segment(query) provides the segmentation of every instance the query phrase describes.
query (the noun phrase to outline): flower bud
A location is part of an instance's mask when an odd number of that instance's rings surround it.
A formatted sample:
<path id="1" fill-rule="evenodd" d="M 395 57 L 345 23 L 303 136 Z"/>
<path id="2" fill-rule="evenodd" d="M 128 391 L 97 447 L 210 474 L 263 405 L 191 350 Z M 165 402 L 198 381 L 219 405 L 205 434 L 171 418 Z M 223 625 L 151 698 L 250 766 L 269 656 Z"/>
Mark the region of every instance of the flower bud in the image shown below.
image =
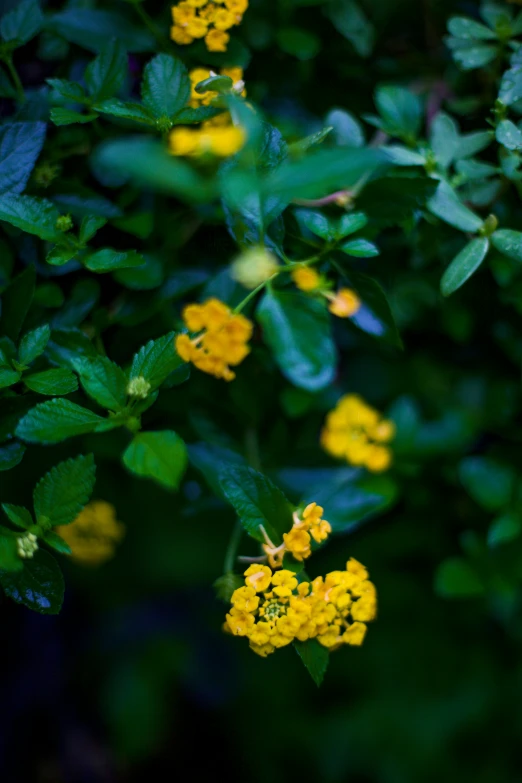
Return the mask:
<path id="1" fill-rule="evenodd" d="M 273 254 L 265 248 L 256 246 L 244 251 L 232 264 L 231 273 L 233 278 L 246 288 L 253 289 L 270 278 L 278 269 L 278 264 L 277 260 Z"/>
<path id="2" fill-rule="evenodd" d="M 138 376 L 131 379 L 127 386 L 127 394 L 130 396 L 139 398 L 144 399 L 148 396 L 151 388 L 151 384 L 142 376 Z"/>

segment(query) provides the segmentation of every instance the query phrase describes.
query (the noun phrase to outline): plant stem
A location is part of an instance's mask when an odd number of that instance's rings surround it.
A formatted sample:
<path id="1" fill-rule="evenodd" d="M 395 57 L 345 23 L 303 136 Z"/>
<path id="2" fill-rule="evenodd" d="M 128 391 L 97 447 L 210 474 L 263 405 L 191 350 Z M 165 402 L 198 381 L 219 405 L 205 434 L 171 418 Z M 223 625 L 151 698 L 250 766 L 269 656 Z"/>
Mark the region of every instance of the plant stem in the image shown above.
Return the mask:
<path id="1" fill-rule="evenodd" d="M 239 520 L 237 518 L 228 544 L 225 556 L 223 570 L 225 574 L 233 572 L 236 555 L 239 544 L 242 534 L 242 528 Z"/>
<path id="2" fill-rule="evenodd" d="M 266 285 L 279 274 L 279 270 L 273 274 L 266 280 L 260 284 L 254 289 L 234 308 L 233 313 L 239 313 Z"/>
<path id="3" fill-rule="evenodd" d="M 25 94 L 23 86 L 13 62 L 11 54 L 8 54 L 3 60 L 8 70 L 16 89 L 19 101 L 23 103 L 25 100 Z"/>

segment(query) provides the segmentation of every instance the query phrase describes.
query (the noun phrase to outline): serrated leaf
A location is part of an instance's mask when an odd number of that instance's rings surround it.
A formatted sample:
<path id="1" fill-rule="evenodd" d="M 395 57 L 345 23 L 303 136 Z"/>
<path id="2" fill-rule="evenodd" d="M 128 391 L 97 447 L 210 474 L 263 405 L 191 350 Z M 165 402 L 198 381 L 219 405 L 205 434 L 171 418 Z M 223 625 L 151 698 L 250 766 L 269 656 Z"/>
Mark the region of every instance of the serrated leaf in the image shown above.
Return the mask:
<path id="1" fill-rule="evenodd" d="M 317 686 L 321 685 L 329 663 L 329 653 L 328 649 L 322 646 L 317 640 L 312 638 L 304 642 L 294 641 L 294 647 L 308 672 Z"/>
<path id="2" fill-rule="evenodd" d="M 59 396 L 66 395 L 75 391 L 78 389 L 78 383 L 75 375 L 69 370 L 65 368 L 59 368 L 46 370 L 28 375 L 24 375 L 23 380 L 24 384 L 31 390 L 40 394 L 52 396 Z"/>
<path id="3" fill-rule="evenodd" d="M 254 469 L 245 466 L 236 465 L 224 467 L 219 476 L 219 482 L 223 493 L 235 510 L 245 531 L 253 538 L 261 543 L 265 542 L 260 526 L 264 528 L 271 541 L 276 545 L 282 543 L 282 534 L 290 531 L 293 524 L 292 507 L 282 491 L 265 476 Z"/>
<path id="4" fill-rule="evenodd" d="M 43 353 L 50 337 L 50 328 L 48 324 L 45 324 L 25 334 L 21 340 L 18 352 L 18 356 L 19 360 L 22 365 L 29 365 L 36 358 Z"/>
<path id="5" fill-rule="evenodd" d="M 141 88 L 142 102 L 154 115 L 158 119 L 164 116 L 171 117 L 184 108 L 190 96 L 190 80 L 184 64 L 178 59 L 166 54 L 158 54 L 145 66 Z"/>
<path id="6" fill-rule="evenodd" d="M 142 376 L 151 384 L 151 391 L 157 389 L 170 374 L 184 363 L 174 350 L 174 341 L 175 333 L 171 332 L 163 337 L 150 341 L 134 356 L 130 373 L 130 379 Z"/>
<path id="7" fill-rule="evenodd" d="M 54 443 L 62 441 L 70 437 L 95 431 L 98 425 L 104 424 L 104 419 L 91 411 L 68 400 L 57 398 L 38 404 L 27 413 L 20 421 L 16 429 L 17 436 L 24 441 L 36 443 Z"/>
<path id="8" fill-rule="evenodd" d="M 262 327 L 264 340 L 268 344 L 283 375 L 295 385 L 309 391 L 317 391 L 326 387 L 333 379 L 336 370 L 337 356 L 331 330 L 331 320 L 324 304 L 305 295 L 283 291 L 272 291 L 264 295 L 256 311 L 256 317 Z"/>
<path id="9" fill-rule="evenodd" d="M 22 461 L 25 451 L 25 446 L 18 442 L 15 442 L 0 446 L 0 471 L 7 471 L 17 466 Z"/>
<path id="10" fill-rule="evenodd" d="M 81 357 L 73 361 L 73 367 L 79 374 L 82 386 L 86 393 L 103 407 L 115 412 L 121 411 L 125 407 L 126 399 L 127 378 L 122 369 L 108 358 L 99 356 L 95 358 Z"/>
<path id="11" fill-rule="evenodd" d="M 123 85 L 127 70 L 127 56 L 124 48 L 118 40 L 114 39 L 106 43 L 101 49 L 99 55 L 86 67 L 84 78 L 87 89 L 93 101 L 102 101 L 115 95 Z"/>
<path id="12" fill-rule="evenodd" d="M 45 528 L 71 524 L 89 500 L 94 488 L 96 470 L 93 455 L 89 454 L 66 460 L 53 467 L 37 484 L 34 490 L 33 498 L 36 521 Z"/>
<path id="13" fill-rule="evenodd" d="M 87 269 L 91 271 L 100 273 L 113 271 L 123 269 L 138 267 L 144 265 L 145 261 L 142 255 L 133 250 L 127 251 L 117 251 L 110 248 L 106 248 L 96 251 L 85 257 L 83 262 Z"/>
<path id="14" fill-rule="evenodd" d="M 2 504 L 2 508 L 10 521 L 16 526 L 22 529 L 28 529 L 34 526 L 34 521 L 30 512 L 24 507 L 6 503 Z"/>
<path id="15" fill-rule="evenodd" d="M 489 249 L 489 240 L 486 238 L 477 238 L 468 243 L 459 254 L 455 257 L 447 268 L 441 280 L 441 291 L 444 296 L 448 296 L 460 288 L 480 266 L 486 256 Z"/>
<path id="16" fill-rule="evenodd" d="M 33 234 L 47 241 L 56 241 L 62 236 L 56 227 L 56 222 L 60 215 L 59 211 L 53 203 L 45 199 L 14 193 L 4 193 L 0 198 L 0 219 L 28 233 Z"/>
<path id="17" fill-rule="evenodd" d="M 98 115 L 94 112 L 83 113 L 63 107 L 55 107 L 51 109 L 50 116 L 51 121 L 57 126 L 65 126 L 73 124 L 85 124 L 94 121 Z"/>
<path id="18" fill-rule="evenodd" d="M 93 109 L 97 112 L 151 126 L 155 125 L 155 119 L 153 113 L 148 109 L 140 104 L 127 101 L 122 101 L 115 98 L 110 98 L 94 105 Z"/>
<path id="19" fill-rule="evenodd" d="M 61 554 L 70 555 L 72 551 L 70 547 L 59 535 L 52 531 L 46 531 L 41 535 L 41 539 L 49 546 Z"/>
<path id="20" fill-rule="evenodd" d="M 58 614 L 63 603 L 64 591 L 64 581 L 60 568 L 52 556 L 43 550 L 38 550 L 33 558 L 25 561 L 21 572 L 0 572 L 0 584 L 6 595 L 16 602 L 23 605 L 32 610 L 42 614 Z"/>
<path id="21" fill-rule="evenodd" d="M 9 192 L 20 193 L 24 190 L 32 170 L 41 151 L 45 140 L 46 127 L 44 122 L 11 122 L 0 126 L 0 194 Z"/>
<path id="22" fill-rule="evenodd" d="M 39 3 L 35 0 L 22 0 L 13 10 L 4 15 L 0 21 L 0 34 L 3 40 L 7 42 L 16 42 L 21 45 L 26 43 L 39 33 L 43 26 L 44 18 Z"/>
<path id="23" fill-rule="evenodd" d="M 173 431 L 162 431 L 160 432 L 145 432 L 137 434 L 124 453 L 123 460 L 127 468 L 137 475 L 154 479 L 169 489 L 177 489 L 186 468 L 187 458 L 186 446 L 183 440 Z"/>
<path id="24" fill-rule="evenodd" d="M 87 243 L 107 222 L 107 218 L 96 215 L 87 215 L 82 220 L 79 233 L 79 242 L 83 245 Z"/>
<path id="25" fill-rule="evenodd" d="M 85 89 L 77 82 L 64 79 L 51 78 L 46 80 L 49 85 L 52 89 L 54 94 L 51 97 L 51 101 L 54 97 L 56 99 L 62 98 L 69 102 L 83 102 L 86 100 Z"/>

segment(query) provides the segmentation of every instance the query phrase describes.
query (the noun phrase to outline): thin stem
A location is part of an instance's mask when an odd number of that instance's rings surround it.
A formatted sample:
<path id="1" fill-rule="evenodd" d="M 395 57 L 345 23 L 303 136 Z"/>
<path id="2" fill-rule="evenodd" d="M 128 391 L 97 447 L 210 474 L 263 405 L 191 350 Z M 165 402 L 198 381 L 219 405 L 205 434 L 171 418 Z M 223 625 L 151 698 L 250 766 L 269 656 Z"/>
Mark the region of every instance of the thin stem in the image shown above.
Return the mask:
<path id="1" fill-rule="evenodd" d="M 223 569 L 225 574 L 233 572 L 234 564 L 238 547 L 242 534 L 242 528 L 239 519 L 237 519 L 234 526 L 227 548 L 225 556 Z"/>
<path id="2" fill-rule="evenodd" d="M 260 284 L 254 289 L 235 307 L 233 312 L 237 313 L 241 312 L 248 303 L 273 279 L 279 274 L 279 270 L 273 274 L 266 280 Z"/>
<path id="3" fill-rule="evenodd" d="M 3 60 L 8 70 L 16 89 L 19 101 L 24 103 L 25 99 L 25 94 L 23 86 L 13 62 L 11 54 L 8 54 Z"/>
<path id="4" fill-rule="evenodd" d="M 160 32 L 151 18 L 143 8 L 141 2 L 138 0 L 131 3 L 135 8 L 137 13 L 142 21 L 162 48 L 168 51 L 170 48 L 170 44 L 164 35 Z"/>

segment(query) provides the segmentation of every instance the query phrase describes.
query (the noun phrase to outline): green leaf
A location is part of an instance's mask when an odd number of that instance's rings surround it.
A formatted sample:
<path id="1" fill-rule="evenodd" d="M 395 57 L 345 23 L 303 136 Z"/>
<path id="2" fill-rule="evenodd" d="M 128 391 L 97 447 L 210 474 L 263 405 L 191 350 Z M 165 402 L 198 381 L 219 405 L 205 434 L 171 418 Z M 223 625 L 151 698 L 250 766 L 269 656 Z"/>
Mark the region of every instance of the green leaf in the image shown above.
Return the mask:
<path id="1" fill-rule="evenodd" d="M 485 149 L 490 144 L 493 139 L 494 135 L 492 131 L 478 131 L 467 134 L 461 135 L 458 141 L 457 148 L 455 155 L 455 159 L 460 159 L 470 157 Z"/>
<path id="2" fill-rule="evenodd" d="M 383 122 L 382 126 L 384 131 L 390 135 L 409 141 L 414 140 L 419 135 L 422 119 L 422 105 L 418 96 L 406 88 L 395 86 L 382 86 L 377 88 L 375 95 L 375 102 Z"/>
<path id="3" fill-rule="evenodd" d="M 522 260 L 522 232 L 506 229 L 501 229 L 492 233 L 491 242 L 495 248 L 504 255 L 516 261 L 521 262 Z"/>
<path id="4" fill-rule="evenodd" d="M 496 39 L 495 33 L 487 27 L 467 17 L 451 17 L 448 23 L 448 29 L 451 34 L 459 38 L 473 40 L 477 39 L 488 40 L 492 40 Z"/>
<path id="5" fill-rule="evenodd" d="M 42 122 L 12 122 L 0 125 L 0 194 L 9 192 L 14 193 L 21 193 L 24 189 L 45 141 L 46 125 Z"/>
<path id="6" fill-rule="evenodd" d="M 4 334 L 13 340 L 17 340 L 19 334 L 34 296 L 35 282 L 36 276 L 35 267 L 31 265 L 13 279 L 8 287 L 2 294 L 2 307 L 0 321 L 0 333 Z"/>
<path id="7" fill-rule="evenodd" d="M 512 466 L 500 463 L 491 458 L 478 456 L 465 458 L 459 465 L 459 476 L 462 483 L 473 499 L 487 511 L 500 511 L 510 504 L 515 487 L 516 476 Z"/>
<path id="8" fill-rule="evenodd" d="M 505 106 L 509 106 L 518 101 L 522 98 L 522 65 L 517 65 L 504 72 L 501 81 L 499 92 L 499 99 Z"/>
<path id="9" fill-rule="evenodd" d="M 24 384 L 31 390 L 37 393 L 52 396 L 57 396 L 66 395 L 78 389 L 78 383 L 76 377 L 69 369 L 62 368 L 51 369 L 31 374 L 32 375 L 24 375 L 23 380 Z"/>
<path id="10" fill-rule="evenodd" d="M 15 370 L 8 366 L 0 365 L 0 389 L 9 387 L 15 384 L 20 380 L 21 374 L 19 371 Z"/>
<path id="11" fill-rule="evenodd" d="M 134 356 L 130 373 L 130 379 L 142 376 L 151 384 L 151 391 L 157 389 L 170 374 L 185 362 L 178 356 L 174 348 L 174 331 L 155 340 L 150 341 Z"/>
<path id="12" fill-rule="evenodd" d="M 38 550 L 33 558 L 25 561 L 22 570 L 16 573 L 8 572 L 0 572 L 0 584 L 6 595 L 16 602 L 23 605 L 32 610 L 42 614 L 59 614 L 62 605 L 64 594 L 64 581 L 60 568 L 52 556 L 43 550 Z"/>
<path id="13" fill-rule="evenodd" d="M 135 251 L 118 251 L 108 248 L 104 248 L 86 256 L 83 262 L 87 269 L 91 271 L 100 273 L 142 266 L 145 262 L 143 256 Z"/>
<path id="14" fill-rule="evenodd" d="M 51 78 L 46 80 L 48 85 L 52 87 L 53 93 L 50 100 L 57 100 L 61 97 L 68 102 L 78 103 L 86 102 L 86 96 L 84 88 L 77 82 L 64 79 Z"/>
<path id="15" fill-rule="evenodd" d="M 234 508 L 244 529 L 251 537 L 263 544 L 265 540 L 260 528 L 261 525 L 274 545 L 281 545 L 283 533 L 289 532 L 293 526 L 292 507 L 282 491 L 265 476 L 252 468 L 238 465 L 224 467 L 219 476 L 219 482 L 223 493 L 228 501 Z"/>
<path id="16" fill-rule="evenodd" d="M 155 46 L 154 38 L 149 31 L 128 21 L 126 17 L 115 12 L 90 8 L 77 8 L 72 7 L 52 15 L 48 20 L 47 29 L 53 31 L 70 42 L 79 45 L 92 52 L 100 52 L 112 39 L 117 39 L 126 51 L 133 53 L 137 52 L 152 51 Z"/>
<path id="17" fill-rule="evenodd" d="M 225 500 L 227 499 L 221 488 L 219 478 L 224 466 L 229 464 L 247 466 L 244 458 L 236 452 L 227 448 L 207 443 L 202 442 L 188 445 L 188 455 L 190 463 L 199 471 L 201 472 L 210 488 L 215 495 Z"/>
<path id="18" fill-rule="evenodd" d="M 367 224 L 368 220 L 367 216 L 361 212 L 356 212 L 344 215 L 337 220 L 328 218 L 320 212 L 307 209 L 300 209 L 295 211 L 295 216 L 301 228 L 304 228 L 328 242 L 334 242 L 361 229 Z"/>
<path id="19" fill-rule="evenodd" d="M 324 141 L 334 128 L 330 127 L 326 127 L 317 132 L 309 135 L 304 138 L 289 145 L 288 152 L 290 156 L 299 156 L 306 152 L 307 150 L 320 144 Z"/>
<path id="20" fill-rule="evenodd" d="M 94 237 L 99 230 L 107 223 L 107 218 L 95 215 L 87 215 L 82 220 L 79 233 L 79 240 L 80 244 L 84 245 L 88 243 L 90 239 Z"/>
<path id="21" fill-rule="evenodd" d="M 304 642 L 294 641 L 293 645 L 305 667 L 315 683 L 319 688 L 323 680 L 329 663 L 329 651 L 319 643 L 317 639 L 312 638 Z"/>
<path id="22" fill-rule="evenodd" d="M 494 548 L 500 545 L 506 544 L 518 538 L 522 532 L 522 521 L 519 515 L 514 512 L 508 512 L 498 517 L 492 522 L 488 532 L 487 541 L 489 547 Z"/>
<path id="23" fill-rule="evenodd" d="M 122 87 L 128 68 L 126 51 L 117 38 L 106 43 L 101 49 L 99 55 L 86 67 L 84 78 L 87 89 L 93 101 L 102 101 L 115 95 Z"/>
<path id="24" fill-rule="evenodd" d="M 317 35 L 307 30 L 296 27 L 282 27 L 276 33 L 278 45 L 285 53 L 294 56 L 303 61 L 313 59 L 321 49 L 321 42 Z"/>
<path id="25" fill-rule="evenodd" d="M 16 534 L 7 528 L 0 526 L 0 574 L 4 572 L 15 572 L 23 570 L 23 562 L 18 554 L 17 547 Z"/>
<path id="26" fill-rule="evenodd" d="M 378 282 L 369 276 L 351 270 L 344 274 L 350 285 L 357 293 L 361 301 L 361 306 L 350 319 L 355 326 L 368 334 L 383 340 L 399 348 L 403 347 L 401 338 L 385 292 Z"/>
<path id="27" fill-rule="evenodd" d="M 85 124 L 91 122 L 97 118 L 97 112 L 91 112 L 83 113 L 63 107 L 56 107 L 51 109 L 50 116 L 51 121 L 57 126 L 65 126 L 73 124 Z"/>
<path id="28" fill-rule="evenodd" d="M 52 324 L 53 328 L 65 328 L 80 325 L 99 300 L 100 292 L 100 287 L 96 280 L 90 278 L 78 281 L 71 290 L 64 305 L 60 310 L 53 318 Z"/>
<path id="29" fill-rule="evenodd" d="M 360 122 L 350 113 L 341 109 L 333 109 L 327 115 L 325 121 L 327 126 L 332 126 L 335 139 L 337 146 L 345 146 L 357 148 L 364 146 L 365 142 L 365 136 Z"/>
<path id="30" fill-rule="evenodd" d="M 115 98 L 111 98 L 100 103 L 96 103 L 93 107 L 94 111 L 105 114 L 151 126 L 155 126 L 155 119 L 153 113 L 148 109 L 140 104 L 127 101 L 122 101 Z"/>
<path id="31" fill-rule="evenodd" d="M 21 462 L 25 452 L 25 446 L 18 442 L 13 442 L 6 445 L 0 446 L 0 472 L 9 470 L 17 466 Z"/>
<path id="32" fill-rule="evenodd" d="M 430 141 L 432 149 L 437 161 L 443 168 L 447 168 L 456 157 L 459 141 L 459 132 L 458 127 L 454 119 L 443 111 L 437 113 L 431 125 L 430 132 Z"/>
<path id="33" fill-rule="evenodd" d="M 337 222 L 335 233 L 335 238 L 339 240 L 356 232 L 365 227 L 368 223 L 368 219 L 365 213 L 361 212 L 352 212 L 341 216 Z"/>
<path id="34" fill-rule="evenodd" d="M 182 439 L 173 431 L 164 431 L 160 432 L 144 432 L 136 435 L 124 453 L 123 460 L 127 468 L 137 475 L 154 479 L 165 487 L 174 490 L 178 488 L 186 467 L 187 459 L 186 446 Z"/>
<path id="35" fill-rule="evenodd" d="M 53 399 L 39 404 L 30 410 L 20 421 L 16 429 L 17 436 L 24 441 L 38 443 L 54 443 L 62 441 L 70 437 L 95 431 L 98 425 L 103 423 L 104 419 L 96 414 L 66 399 Z"/>
<path id="36" fill-rule="evenodd" d="M 141 95 L 144 106 L 153 113 L 156 118 L 166 117 L 170 118 L 183 109 L 190 96 L 190 81 L 187 70 L 182 61 L 167 54 L 158 54 L 145 66 L 141 88 Z"/>
<path id="37" fill-rule="evenodd" d="M 49 546 L 61 554 L 70 555 L 72 551 L 68 544 L 57 534 L 52 531 L 46 531 L 40 536 L 43 541 Z"/>
<path id="38" fill-rule="evenodd" d="M 94 489 L 96 469 L 93 456 L 89 454 L 66 460 L 53 467 L 37 484 L 34 490 L 33 497 L 35 516 L 38 524 L 45 528 L 55 527 L 69 524 L 74 521 L 82 509 L 88 502 Z"/>
<path id="39" fill-rule="evenodd" d="M 45 324 L 25 334 L 20 343 L 18 354 L 19 362 L 23 365 L 29 365 L 36 358 L 44 352 L 50 337 L 50 328 L 48 324 Z"/>
<path id="40" fill-rule="evenodd" d="M 447 268 L 441 280 L 441 291 L 444 296 L 448 296 L 461 287 L 478 268 L 481 264 L 486 256 L 489 249 L 489 240 L 486 238 L 478 238 L 469 242 L 457 256 L 455 257 Z"/>
<path id="41" fill-rule="evenodd" d="M 331 319 L 323 303 L 306 295 L 281 291 L 266 292 L 256 310 L 256 317 L 262 327 L 264 340 L 268 344 L 281 371 L 286 378 L 295 385 L 309 391 L 317 391 L 324 388 L 333 381 L 336 370 L 337 355 L 331 332 Z"/>
<path id="42" fill-rule="evenodd" d="M 71 246 L 69 245 L 60 245 L 58 244 L 53 246 L 46 256 L 46 262 L 53 266 L 62 266 L 77 256 L 79 249 L 76 245 Z"/>
<path id="43" fill-rule="evenodd" d="M 477 232 L 482 224 L 482 220 L 464 205 L 460 200 L 453 188 L 446 181 L 441 181 L 434 195 L 428 203 L 428 208 L 430 212 L 438 217 L 445 222 L 465 232 Z"/>
<path id="44" fill-rule="evenodd" d="M 126 399 L 127 378 L 122 369 L 108 358 L 100 356 L 95 358 L 81 357 L 73 360 L 73 367 L 79 374 L 82 386 L 86 393 L 103 407 L 115 412 L 119 412 L 125 407 Z"/>
<path id="45" fill-rule="evenodd" d="M 108 141 L 98 147 L 94 156 L 94 163 L 97 169 L 106 170 L 125 178 L 131 178 L 144 187 L 177 195 L 191 201 L 209 201 L 215 194 L 215 185 L 211 180 L 206 180 L 187 163 L 169 154 L 162 144 L 149 138 L 127 138 Z"/>
<path id="46" fill-rule="evenodd" d="M 34 526 L 34 521 L 29 510 L 24 507 L 3 503 L 2 508 L 10 521 L 16 526 L 22 529 L 28 529 Z"/>
<path id="47" fill-rule="evenodd" d="M 368 57 L 372 52 L 374 44 L 375 34 L 374 28 L 362 11 L 358 3 L 353 0 L 334 0 L 324 5 L 324 12 L 332 22 L 337 30 L 352 44 L 358 54 L 363 57 Z"/>
<path id="48" fill-rule="evenodd" d="M 351 240 L 340 245 L 339 249 L 348 255 L 353 257 L 370 258 L 378 256 L 380 252 L 377 246 L 373 243 L 361 238 L 357 239 Z"/>
<path id="49" fill-rule="evenodd" d="M 498 51 L 497 47 L 492 45 L 470 45 L 465 42 L 466 45 L 453 48 L 452 55 L 455 60 L 463 70 L 472 70 L 483 67 L 493 61 L 497 55 Z"/>
<path id="50" fill-rule="evenodd" d="M 447 598 L 466 598 L 479 596 L 484 594 L 485 590 L 482 582 L 476 573 L 465 559 L 457 557 L 447 559 L 440 564 L 435 575 L 435 590 L 438 595 Z"/>
<path id="51" fill-rule="evenodd" d="M 33 234 L 45 240 L 56 241 L 62 236 L 56 227 L 56 222 L 60 215 L 59 211 L 53 203 L 45 199 L 14 193 L 4 193 L 0 198 L 0 219 L 28 233 Z"/>
<path id="52" fill-rule="evenodd" d="M 516 150 L 522 148 L 522 132 L 511 120 L 502 120 L 497 126 L 495 134 L 498 142 L 509 150 Z"/>
<path id="53" fill-rule="evenodd" d="M 43 26 L 44 18 L 39 3 L 35 0 L 22 0 L 14 9 L 3 16 L 0 22 L 0 34 L 3 40 L 7 42 L 15 42 L 19 45 L 25 44 L 39 33 Z"/>

